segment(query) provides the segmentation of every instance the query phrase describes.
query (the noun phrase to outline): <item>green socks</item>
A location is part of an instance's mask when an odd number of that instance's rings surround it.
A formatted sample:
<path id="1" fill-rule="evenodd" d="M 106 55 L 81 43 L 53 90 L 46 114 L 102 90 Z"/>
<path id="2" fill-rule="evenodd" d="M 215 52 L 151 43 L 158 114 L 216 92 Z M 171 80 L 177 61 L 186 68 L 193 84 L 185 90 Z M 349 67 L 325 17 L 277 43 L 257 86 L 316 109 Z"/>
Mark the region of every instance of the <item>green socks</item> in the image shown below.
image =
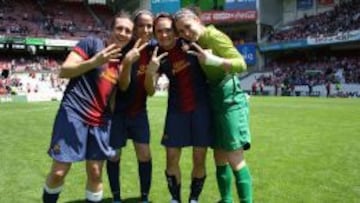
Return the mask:
<path id="1" fill-rule="evenodd" d="M 230 166 L 231 165 L 226 164 L 228 165 L 224 165 L 218 166 L 216 168 L 216 174 L 217 182 L 219 190 L 221 197 L 221 203 L 231 203 L 233 202 L 232 195 L 232 170 Z"/>
<path id="2" fill-rule="evenodd" d="M 237 190 L 239 197 L 241 203 L 252 203 L 252 181 L 249 168 L 247 167 L 249 166 L 246 166 L 241 169 L 237 171 L 233 171 L 236 180 L 235 181 Z"/>

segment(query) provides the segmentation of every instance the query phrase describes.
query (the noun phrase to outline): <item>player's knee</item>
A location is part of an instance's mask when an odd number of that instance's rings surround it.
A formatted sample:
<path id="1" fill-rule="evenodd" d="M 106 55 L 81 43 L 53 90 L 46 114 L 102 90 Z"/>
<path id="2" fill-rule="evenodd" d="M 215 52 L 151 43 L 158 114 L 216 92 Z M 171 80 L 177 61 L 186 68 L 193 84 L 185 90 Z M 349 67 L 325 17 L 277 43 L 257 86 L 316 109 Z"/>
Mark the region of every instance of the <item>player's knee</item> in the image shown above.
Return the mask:
<path id="1" fill-rule="evenodd" d="M 92 183 L 100 183 L 102 181 L 101 177 L 101 173 L 97 172 L 91 172 L 93 173 L 89 173 L 88 176 L 88 181 Z"/>
<path id="2" fill-rule="evenodd" d="M 181 152 L 181 149 L 177 148 L 168 148 L 166 149 L 167 165 L 167 170 L 179 170 L 179 164 Z"/>
<path id="3" fill-rule="evenodd" d="M 229 153 L 228 159 L 231 166 L 234 170 L 238 170 L 242 168 L 246 165 L 245 159 L 243 157 L 243 151 L 241 150 L 237 150 L 239 151 L 236 151 Z"/>
<path id="4" fill-rule="evenodd" d="M 216 165 L 224 165 L 228 163 L 228 161 L 227 152 L 226 152 L 222 150 L 216 150 L 218 149 L 214 150 L 214 158 Z"/>
<path id="5" fill-rule="evenodd" d="M 57 170 L 57 171 L 52 172 L 49 176 L 49 178 L 51 182 L 51 183 L 56 184 L 62 182 L 63 182 L 64 179 L 66 175 L 66 171 Z"/>
<path id="6" fill-rule="evenodd" d="M 88 170 L 88 179 L 89 181 L 94 183 L 101 182 L 102 171 L 100 167 L 96 165 L 94 165 L 89 167 L 88 166 L 87 172 Z"/>
<path id="7" fill-rule="evenodd" d="M 193 158 L 193 162 L 195 163 L 193 163 L 195 168 L 201 168 L 205 167 L 205 160 L 206 156 L 203 155 L 205 154 L 194 154 Z"/>
<path id="8" fill-rule="evenodd" d="M 172 171 L 174 170 L 178 170 L 180 166 L 179 165 L 179 158 L 175 157 L 177 156 L 174 157 L 168 156 L 167 161 L 167 169 Z"/>
<path id="9" fill-rule="evenodd" d="M 138 160 L 142 162 L 146 162 L 151 160 L 151 156 L 150 152 L 147 152 L 145 151 L 141 153 L 138 155 Z"/>
<path id="10" fill-rule="evenodd" d="M 149 146 L 146 146 L 139 148 L 137 154 L 138 160 L 142 162 L 146 162 L 150 160 L 151 160 L 151 154 Z"/>
<path id="11" fill-rule="evenodd" d="M 178 159 L 168 159 L 167 162 L 167 167 L 170 168 L 174 168 L 179 167 L 179 163 Z"/>
<path id="12" fill-rule="evenodd" d="M 243 167 L 247 165 L 246 164 L 245 160 L 240 160 L 242 161 L 230 161 L 230 164 L 233 170 L 239 170 L 243 168 Z"/>

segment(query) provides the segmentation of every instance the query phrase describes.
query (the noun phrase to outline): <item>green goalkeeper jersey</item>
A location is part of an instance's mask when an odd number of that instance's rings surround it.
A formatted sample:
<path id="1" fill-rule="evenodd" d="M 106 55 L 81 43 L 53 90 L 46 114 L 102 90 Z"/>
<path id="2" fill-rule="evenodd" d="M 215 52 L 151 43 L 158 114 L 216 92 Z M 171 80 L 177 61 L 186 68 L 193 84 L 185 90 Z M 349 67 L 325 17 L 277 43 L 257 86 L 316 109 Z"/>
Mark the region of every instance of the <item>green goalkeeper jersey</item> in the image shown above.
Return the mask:
<path id="1" fill-rule="evenodd" d="M 231 68 L 231 73 L 239 73 L 246 70 L 246 64 L 242 56 L 234 46 L 232 41 L 228 36 L 211 25 L 208 25 L 206 29 L 202 36 L 199 38 L 198 42 L 201 47 L 205 49 L 210 49 L 214 55 L 227 59 L 230 59 L 232 65 Z M 224 79 L 225 75 L 225 70 L 221 67 L 217 67 L 206 65 L 201 65 L 211 85 L 216 85 L 220 83 Z"/>

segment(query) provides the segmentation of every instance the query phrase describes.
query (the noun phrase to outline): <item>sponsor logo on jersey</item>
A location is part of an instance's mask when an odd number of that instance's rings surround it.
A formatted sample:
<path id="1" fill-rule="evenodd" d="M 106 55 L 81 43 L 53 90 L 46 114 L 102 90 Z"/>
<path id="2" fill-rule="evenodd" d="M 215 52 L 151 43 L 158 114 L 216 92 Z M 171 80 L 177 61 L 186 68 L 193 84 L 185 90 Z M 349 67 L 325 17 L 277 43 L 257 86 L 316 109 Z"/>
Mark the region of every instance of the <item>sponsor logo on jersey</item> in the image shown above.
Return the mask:
<path id="1" fill-rule="evenodd" d="M 113 71 L 110 70 L 112 69 L 105 69 L 101 74 L 101 76 L 100 77 L 108 81 L 113 84 L 116 84 L 117 82 L 117 74 Z"/>
<path id="2" fill-rule="evenodd" d="M 179 60 L 181 61 L 176 62 L 173 64 L 173 68 L 172 71 L 173 75 L 175 75 L 183 70 L 187 67 L 191 65 L 190 64 L 188 61 L 184 60 Z"/>

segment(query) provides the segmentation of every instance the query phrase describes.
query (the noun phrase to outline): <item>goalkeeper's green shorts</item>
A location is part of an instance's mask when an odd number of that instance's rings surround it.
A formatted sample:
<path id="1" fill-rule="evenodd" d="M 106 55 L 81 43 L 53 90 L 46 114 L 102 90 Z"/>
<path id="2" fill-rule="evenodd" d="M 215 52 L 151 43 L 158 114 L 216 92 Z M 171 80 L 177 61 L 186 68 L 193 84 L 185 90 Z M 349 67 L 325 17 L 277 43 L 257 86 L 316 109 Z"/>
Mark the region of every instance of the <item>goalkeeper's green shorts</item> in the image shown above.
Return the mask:
<path id="1" fill-rule="evenodd" d="M 241 89 L 239 80 L 236 76 L 228 75 L 224 79 L 220 84 L 211 87 L 211 103 L 214 114 L 215 138 L 214 149 L 222 149 L 228 151 L 232 151 L 242 149 L 246 150 L 250 148 L 251 136 L 249 126 L 249 108 L 248 99 L 245 93 Z"/>

